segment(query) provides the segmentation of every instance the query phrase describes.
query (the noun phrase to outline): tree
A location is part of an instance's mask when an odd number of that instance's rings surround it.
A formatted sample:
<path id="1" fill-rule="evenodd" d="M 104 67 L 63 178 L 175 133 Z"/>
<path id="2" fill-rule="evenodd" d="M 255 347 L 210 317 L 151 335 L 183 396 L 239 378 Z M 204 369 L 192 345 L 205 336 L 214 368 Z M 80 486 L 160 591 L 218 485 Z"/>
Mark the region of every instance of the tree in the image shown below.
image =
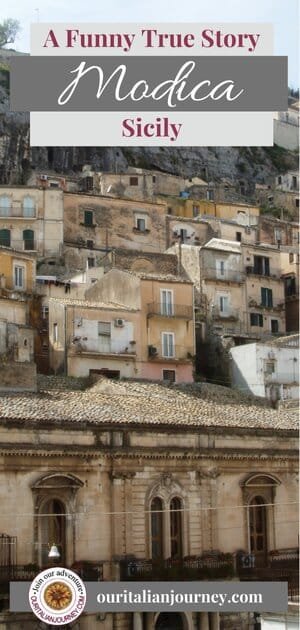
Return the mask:
<path id="1" fill-rule="evenodd" d="M 4 20 L 0 25 L 0 48 L 2 48 L 6 45 L 14 42 L 20 29 L 20 25 L 19 21 L 14 19 L 9 18 Z"/>

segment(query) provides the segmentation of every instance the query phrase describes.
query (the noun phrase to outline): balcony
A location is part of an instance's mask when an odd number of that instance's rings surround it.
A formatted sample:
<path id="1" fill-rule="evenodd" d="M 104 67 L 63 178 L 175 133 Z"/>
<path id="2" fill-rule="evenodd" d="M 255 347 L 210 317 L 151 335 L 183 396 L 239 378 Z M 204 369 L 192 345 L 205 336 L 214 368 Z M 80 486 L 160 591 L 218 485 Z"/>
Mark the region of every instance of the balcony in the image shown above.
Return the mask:
<path id="1" fill-rule="evenodd" d="M 248 306 L 249 308 L 260 309 L 265 309 L 273 311 L 280 311 L 285 309 L 285 304 L 284 299 L 276 299 L 272 298 L 271 305 L 261 303 L 261 298 L 259 298 L 249 297 L 248 302 Z"/>
<path id="2" fill-rule="evenodd" d="M 269 552 L 263 561 L 257 556 L 244 552 L 229 554 L 216 551 L 198 556 L 189 556 L 179 559 L 173 558 L 153 560 L 149 559 L 140 559 L 133 556 L 128 556 L 120 560 L 120 581 L 138 581 L 143 580 L 147 581 L 192 580 L 216 580 L 239 579 L 243 581 L 259 580 L 264 581 L 287 581 L 290 595 L 295 598 L 299 595 L 298 574 L 299 553 L 297 549 L 288 549 Z"/>
<path id="3" fill-rule="evenodd" d="M 11 204 L 8 206 L 0 206 L 0 218 L 15 218 L 32 219 L 36 219 L 36 208 L 23 208 L 23 206 L 19 204 Z"/>
<path id="4" fill-rule="evenodd" d="M 43 566 L 43 567 L 36 564 L 28 564 L 26 565 L 12 565 L 0 566 L 0 595 L 8 594 L 9 590 L 9 582 L 13 581 L 24 582 L 31 582 L 39 572 L 49 567 Z M 81 561 L 73 564 L 70 569 L 77 573 L 83 581 L 103 581 L 104 567 L 104 563 L 96 561 Z"/>
<path id="5" fill-rule="evenodd" d="M 94 357 L 95 358 L 105 356 L 118 359 L 118 358 L 135 359 L 136 355 L 135 342 L 128 342 L 128 345 L 121 348 L 115 348 L 113 344 L 109 342 L 106 344 L 96 343 L 90 343 L 86 337 L 75 336 L 70 339 L 68 346 L 68 353 L 70 356 L 77 355 Z"/>
<path id="6" fill-rule="evenodd" d="M 261 270 L 255 267 L 250 265 L 251 266 L 246 266 L 246 275 L 253 275 L 264 278 L 267 278 L 279 280 L 281 279 L 281 270 L 276 268 L 271 268 L 273 269 L 268 271 L 266 270 Z"/>
<path id="7" fill-rule="evenodd" d="M 242 284 L 245 280 L 245 275 L 242 271 L 236 270 L 224 269 L 222 274 L 220 269 L 211 268 L 205 269 L 205 267 L 202 273 L 203 278 L 207 281 L 215 281 L 229 283 L 233 283 Z"/>
<path id="8" fill-rule="evenodd" d="M 120 561 L 120 580 L 129 581 L 137 581 L 141 580 L 152 581 L 187 580 L 227 579 L 234 576 L 234 557 L 230 554 L 219 554 L 205 557 L 188 557 L 180 559 L 171 558 L 164 560 L 150 560 L 131 558 L 127 558 Z"/>
<path id="9" fill-rule="evenodd" d="M 190 306 L 174 304 L 170 303 L 170 304 L 161 303 L 157 302 L 154 302 L 147 305 L 147 316 L 150 317 L 156 316 L 161 317 L 182 319 L 189 320 L 193 320 L 193 309 L 192 305 Z"/>
<path id="10" fill-rule="evenodd" d="M 213 307 L 212 318 L 214 320 L 227 320 L 238 321 L 240 318 L 241 313 L 240 313 L 239 309 L 234 308 L 230 307 L 224 311 L 225 310 L 221 310 L 219 306 L 215 306 Z"/>
<path id="11" fill-rule="evenodd" d="M 295 589 L 298 576 L 299 558 L 299 549 L 283 549 L 269 552 L 266 556 L 261 556 L 257 554 L 243 554 L 241 551 L 236 558 L 236 570 L 237 574 L 241 580 L 286 581 Z"/>
<path id="12" fill-rule="evenodd" d="M 193 347 L 189 347 L 176 345 L 168 348 L 168 352 L 163 350 L 160 343 L 155 344 L 148 346 L 148 359 L 154 362 L 156 361 L 163 362 L 181 362 L 185 361 L 188 362 L 192 361 L 195 351 Z"/>

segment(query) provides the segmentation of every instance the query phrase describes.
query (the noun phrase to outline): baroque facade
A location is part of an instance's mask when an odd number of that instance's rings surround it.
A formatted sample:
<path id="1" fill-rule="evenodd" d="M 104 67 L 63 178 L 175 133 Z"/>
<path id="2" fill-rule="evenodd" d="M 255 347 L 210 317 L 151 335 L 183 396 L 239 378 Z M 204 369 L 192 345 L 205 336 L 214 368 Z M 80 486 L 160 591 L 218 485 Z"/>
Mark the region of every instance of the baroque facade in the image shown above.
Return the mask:
<path id="1" fill-rule="evenodd" d="M 60 550 L 62 565 L 76 569 L 86 580 L 209 579 L 287 579 L 292 590 L 297 570 L 297 418 L 293 410 L 274 410 L 257 399 L 244 396 L 224 388 L 210 385 L 170 386 L 131 381 L 114 382 L 103 378 L 88 386 L 82 379 L 80 392 L 66 379 L 44 376 L 38 393 L 29 397 L 24 394 L 1 397 L 1 503 L 7 507 L 1 516 L 1 605 L 0 622 L 2 628 L 32 630 L 38 626 L 31 615 L 11 615 L 7 610 L 7 583 L 9 578 L 30 580 L 40 567 L 47 567 L 49 547 L 54 541 Z M 156 630 L 160 628 L 197 630 L 255 628 L 253 617 L 233 618 L 229 615 L 201 613 L 185 614 L 164 621 L 156 614 L 126 613 L 100 616 L 84 614 L 75 626 L 81 630 L 90 630 L 98 627 L 107 630 Z"/>

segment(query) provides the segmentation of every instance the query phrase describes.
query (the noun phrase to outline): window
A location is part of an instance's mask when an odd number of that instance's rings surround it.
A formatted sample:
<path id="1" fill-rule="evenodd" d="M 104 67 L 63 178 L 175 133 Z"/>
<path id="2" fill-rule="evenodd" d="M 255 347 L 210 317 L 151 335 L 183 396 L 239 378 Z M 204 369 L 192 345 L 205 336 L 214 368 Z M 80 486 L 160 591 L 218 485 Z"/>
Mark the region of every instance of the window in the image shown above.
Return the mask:
<path id="1" fill-rule="evenodd" d="M 289 263 L 293 263 L 294 261 L 294 255 L 293 253 L 289 253 Z"/>
<path id="2" fill-rule="evenodd" d="M 94 241 L 92 240 L 88 240 L 87 239 L 86 244 L 89 249 L 93 249 L 94 245 Z"/>
<path id="3" fill-rule="evenodd" d="M 256 326 L 263 327 L 263 318 L 262 314 L 256 313 L 250 313 L 250 325 L 252 326 Z"/>
<path id="4" fill-rule="evenodd" d="M 11 245 L 11 234 L 10 230 L 6 229 L 1 229 L 0 232 L 0 244 L 1 246 L 10 247 Z"/>
<path id="5" fill-rule="evenodd" d="M 25 287 L 25 268 L 21 266 L 16 265 L 14 268 L 14 280 L 15 288 L 20 289 L 24 289 Z"/>
<path id="6" fill-rule="evenodd" d="M 288 297 L 292 296 L 296 296 L 296 280 L 295 276 L 288 276 L 284 278 L 285 290 L 285 296 Z"/>
<path id="7" fill-rule="evenodd" d="M 152 560 L 161 561 L 165 558 L 179 559 L 183 557 L 184 553 L 184 547 L 183 526 L 184 522 L 183 515 L 183 502 L 181 498 L 177 493 L 179 489 L 178 484 L 173 482 L 170 475 L 163 475 L 162 482 L 155 486 L 155 494 L 150 503 L 150 552 Z"/>
<path id="8" fill-rule="evenodd" d="M 163 370 L 163 381 L 166 381 L 171 383 L 175 383 L 176 381 L 176 374 L 175 370 Z"/>
<path id="9" fill-rule="evenodd" d="M 292 187 L 293 189 L 297 189 L 297 177 L 295 176 L 293 176 L 292 181 Z"/>
<path id="10" fill-rule="evenodd" d="M 59 324 L 55 323 L 53 325 L 53 342 L 56 343 L 58 342 L 58 325 Z"/>
<path id="11" fill-rule="evenodd" d="M 277 243 L 281 242 L 282 238 L 282 233 L 281 229 L 277 228 L 275 228 L 274 231 L 275 242 Z"/>
<path id="12" fill-rule="evenodd" d="M 199 210 L 198 206 L 193 206 L 193 216 L 194 218 L 198 216 L 199 212 Z"/>
<path id="13" fill-rule="evenodd" d="M 182 556 L 182 507 L 180 498 L 174 496 L 170 503 L 170 528 L 171 550 L 171 558 L 181 558 Z"/>
<path id="14" fill-rule="evenodd" d="M 26 217 L 31 218 L 29 217 L 34 217 L 35 211 L 35 206 L 34 201 L 30 196 L 26 196 L 23 200 L 23 216 Z"/>
<path id="15" fill-rule="evenodd" d="M 171 290 L 161 290 L 160 293 L 161 300 L 160 307 L 160 311 L 162 315 L 165 315 L 170 316 L 174 314 L 173 295 L 173 291 Z"/>
<path id="16" fill-rule="evenodd" d="M 220 314 L 227 315 L 229 311 L 229 298 L 226 296 L 220 296 L 219 299 L 219 306 Z"/>
<path id="17" fill-rule="evenodd" d="M 151 503 L 151 556 L 153 560 L 161 560 L 163 557 L 163 505 L 162 501 L 159 497 L 155 497 Z"/>
<path id="18" fill-rule="evenodd" d="M 272 319 L 271 320 L 271 332 L 275 334 L 279 332 L 279 324 L 278 320 Z"/>
<path id="19" fill-rule="evenodd" d="M 47 566 L 49 563 L 48 552 L 49 554 L 49 548 L 53 543 L 57 546 L 60 553 L 60 561 L 64 566 L 64 561 L 66 549 L 66 517 L 65 508 L 62 502 L 56 499 L 51 499 L 44 504 L 39 517 L 42 542 L 42 547 L 41 552 L 42 558 L 42 565 Z"/>
<path id="20" fill-rule="evenodd" d="M 261 256 L 254 256 L 254 273 L 258 275 L 262 275 L 269 276 L 270 274 L 270 267 L 269 258 Z"/>
<path id="21" fill-rule="evenodd" d="M 278 185 L 281 185 L 282 183 L 282 177 L 280 176 L 278 176 Z"/>
<path id="22" fill-rule="evenodd" d="M 240 232 L 236 232 L 236 241 L 241 242 L 242 240 L 242 233 Z"/>
<path id="23" fill-rule="evenodd" d="M 266 558 L 267 550 L 267 539 L 266 516 L 265 500 L 260 496 L 255 496 L 251 501 L 249 505 L 249 516 L 250 550 L 256 557 L 256 566 L 259 566 L 259 561 L 260 559 L 263 565 Z"/>
<path id="24" fill-rule="evenodd" d="M 276 363 L 275 360 L 267 360 L 265 366 L 265 373 L 269 375 L 275 373 L 275 367 Z"/>
<path id="25" fill-rule="evenodd" d="M 152 183 L 156 183 L 156 176 L 152 176 Z"/>
<path id="26" fill-rule="evenodd" d="M 88 265 L 88 268 L 91 268 L 95 267 L 95 259 L 92 257 L 88 257 L 87 261 Z"/>
<path id="27" fill-rule="evenodd" d="M 42 319 L 47 320 L 48 320 L 49 316 L 49 307 L 47 305 L 43 305 L 42 308 Z"/>
<path id="28" fill-rule="evenodd" d="M 140 217 L 136 218 L 136 229 L 141 232 L 144 232 L 146 229 L 146 219 L 144 218 L 138 218 Z"/>
<path id="29" fill-rule="evenodd" d="M 261 302 L 262 306 L 269 307 L 269 308 L 273 307 L 273 299 L 272 290 L 268 288 L 261 287 Z"/>
<path id="30" fill-rule="evenodd" d="M 110 352 L 111 350 L 111 322 L 103 322 L 99 321 L 98 324 L 98 333 L 99 343 L 98 347 L 100 352 Z"/>
<path id="31" fill-rule="evenodd" d="M 175 356 L 174 334 L 175 333 L 162 333 L 162 355 L 167 358 L 169 357 L 171 358 Z"/>
<path id="32" fill-rule="evenodd" d="M 23 236 L 24 250 L 34 250 L 34 231 L 29 229 L 23 231 Z"/>
<path id="33" fill-rule="evenodd" d="M 129 178 L 129 185 L 132 186 L 138 186 L 138 177 L 134 176 L 133 176 Z"/>
<path id="34" fill-rule="evenodd" d="M 212 190 L 207 190 L 207 200 L 214 200 L 214 191 Z"/>
<path id="35" fill-rule="evenodd" d="M 0 195 L 0 216 L 4 217 L 10 215 L 11 201 L 10 197 L 6 195 L 2 195 L 1 197 Z"/>
<path id="36" fill-rule="evenodd" d="M 296 198 L 295 202 L 296 208 L 299 208 L 299 198 Z"/>
<path id="37" fill-rule="evenodd" d="M 84 225 L 87 226 L 93 226 L 93 211 L 87 210 L 85 211 L 84 212 Z"/>
<path id="38" fill-rule="evenodd" d="M 216 263 L 217 278 L 223 278 L 225 275 L 225 261 L 223 260 L 217 260 Z"/>

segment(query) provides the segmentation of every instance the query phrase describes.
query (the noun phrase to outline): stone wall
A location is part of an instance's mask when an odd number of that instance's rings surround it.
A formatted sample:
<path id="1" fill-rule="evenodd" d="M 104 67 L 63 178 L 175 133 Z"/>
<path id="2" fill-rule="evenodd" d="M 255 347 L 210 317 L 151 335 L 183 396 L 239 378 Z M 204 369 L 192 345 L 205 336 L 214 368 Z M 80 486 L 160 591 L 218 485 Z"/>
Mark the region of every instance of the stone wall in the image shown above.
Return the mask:
<path id="1" fill-rule="evenodd" d="M 4 362 L 0 364 L 0 392 L 33 392 L 37 391 L 37 384 L 36 365 L 33 363 Z"/>

